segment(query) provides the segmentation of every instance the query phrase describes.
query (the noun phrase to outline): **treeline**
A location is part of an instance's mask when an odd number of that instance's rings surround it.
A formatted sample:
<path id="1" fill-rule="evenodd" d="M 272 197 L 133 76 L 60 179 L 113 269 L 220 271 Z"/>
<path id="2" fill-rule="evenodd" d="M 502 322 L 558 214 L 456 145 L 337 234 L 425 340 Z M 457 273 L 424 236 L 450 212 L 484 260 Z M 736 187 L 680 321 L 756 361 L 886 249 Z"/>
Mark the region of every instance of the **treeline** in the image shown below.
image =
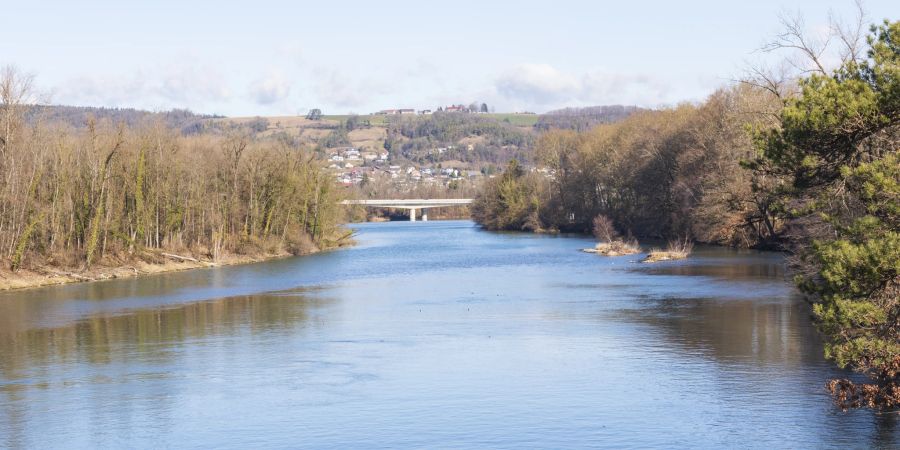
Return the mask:
<path id="1" fill-rule="evenodd" d="M 516 164 L 502 176 L 488 182 L 473 209 L 477 221 L 491 229 L 552 229 L 577 232 L 590 232 L 594 216 L 603 215 L 612 219 L 621 232 L 643 237 L 663 238 L 689 235 L 701 241 L 745 246 L 764 245 L 776 238 L 774 229 L 779 226 L 764 195 L 752 190 L 753 174 L 741 168 L 741 161 L 754 155 L 752 136 L 748 129 L 774 123 L 771 114 L 778 107 L 769 95 L 751 87 L 739 86 L 718 91 L 700 105 L 683 105 L 675 108 L 637 113 L 620 122 L 596 127 L 588 131 L 552 130 L 541 135 L 536 144 L 534 157 L 546 171 L 527 173 Z"/>
<path id="2" fill-rule="evenodd" d="M 900 22 L 884 22 L 865 39 L 851 30 L 864 30 L 861 21 L 855 28 L 832 23 L 833 41 L 846 44 L 836 56 L 843 62 L 833 70 L 826 69 L 823 45 L 800 34 L 802 21 L 788 22 L 788 28 L 769 49 L 797 49 L 810 60 L 800 76 L 783 78 L 770 71 L 757 70 L 741 84 L 718 91 L 701 104 L 635 114 L 624 121 L 583 132 L 551 131 L 537 141 L 537 158 L 548 171 L 525 171 L 514 161 L 502 175 L 486 183 L 473 206 L 473 217 L 487 229 L 549 229 L 588 231 L 591 219 L 599 214 L 611 218 L 620 233 L 666 238 L 689 237 L 700 241 L 745 246 L 775 246 L 789 251 L 797 283 L 814 305 L 813 312 L 826 340 L 826 355 L 841 365 L 869 375 L 873 382 L 856 384 L 848 380 L 833 380 L 828 386 L 841 407 L 900 407 L 900 149 Z"/>
<path id="3" fill-rule="evenodd" d="M 647 110 L 634 106 L 612 105 L 600 106 L 573 108 L 567 108 L 550 111 L 540 116 L 534 126 L 536 130 L 546 131 L 552 129 L 566 129 L 578 131 L 586 131 L 598 125 L 612 123 L 622 120 L 633 114 Z"/>
<path id="4" fill-rule="evenodd" d="M 53 266 L 84 269 L 97 265 L 120 265 L 131 259 L 154 259 L 163 250 L 216 260 L 227 254 L 300 253 L 335 244 L 341 212 L 332 179 L 312 154 L 283 142 L 257 140 L 243 127 L 232 128 L 220 134 L 186 136 L 157 117 L 131 125 L 89 118 L 84 128 L 75 128 L 65 123 L 35 121 L 28 117 L 31 80 L 9 67 L 0 74 L 0 259 L 12 270 Z"/>

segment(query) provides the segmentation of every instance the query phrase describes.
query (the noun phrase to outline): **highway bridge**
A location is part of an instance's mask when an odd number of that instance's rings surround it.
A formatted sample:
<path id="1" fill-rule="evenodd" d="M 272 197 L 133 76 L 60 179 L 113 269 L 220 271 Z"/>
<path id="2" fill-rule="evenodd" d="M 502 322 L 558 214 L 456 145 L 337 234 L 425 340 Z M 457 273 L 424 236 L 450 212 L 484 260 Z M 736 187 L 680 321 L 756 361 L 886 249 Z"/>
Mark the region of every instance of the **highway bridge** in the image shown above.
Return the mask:
<path id="1" fill-rule="evenodd" d="M 384 200 L 346 200 L 341 203 L 345 205 L 361 205 L 369 207 L 373 207 L 403 209 L 409 210 L 410 221 L 416 222 L 416 211 L 421 210 L 422 221 L 428 221 L 427 210 L 433 208 L 463 205 L 467 205 L 472 203 L 472 199 L 414 199 Z"/>

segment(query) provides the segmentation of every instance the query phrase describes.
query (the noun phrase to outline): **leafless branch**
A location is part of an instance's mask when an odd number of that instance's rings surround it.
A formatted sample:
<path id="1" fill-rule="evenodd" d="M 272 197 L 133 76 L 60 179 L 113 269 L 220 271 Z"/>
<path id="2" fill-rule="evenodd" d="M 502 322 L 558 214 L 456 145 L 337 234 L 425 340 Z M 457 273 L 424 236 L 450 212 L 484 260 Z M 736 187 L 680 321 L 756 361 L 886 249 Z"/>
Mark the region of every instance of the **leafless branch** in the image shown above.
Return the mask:
<path id="1" fill-rule="evenodd" d="M 822 58 L 826 51 L 831 39 L 830 35 L 823 40 L 809 36 L 805 31 L 805 22 L 802 15 L 789 16 L 781 14 L 780 21 L 784 31 L 778 35 L 773 41 L 764 45 L 761 50 L 768 53 L 788 49 L 797 51 L 812 63 L 813 69 L 805 69 L 803 65 L 794 61 L 790 62 L 801 70 L 827 74 Z"/>

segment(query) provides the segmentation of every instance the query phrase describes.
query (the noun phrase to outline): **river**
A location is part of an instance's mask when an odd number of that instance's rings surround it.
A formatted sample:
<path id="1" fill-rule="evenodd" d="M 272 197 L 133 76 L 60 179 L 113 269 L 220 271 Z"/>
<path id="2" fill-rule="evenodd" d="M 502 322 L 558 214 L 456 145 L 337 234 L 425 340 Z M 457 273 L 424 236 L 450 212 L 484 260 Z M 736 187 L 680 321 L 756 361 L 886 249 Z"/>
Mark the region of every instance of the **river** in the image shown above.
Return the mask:
<path id="1" fill-rule="evenodd" d="M 848 375 L 826 361 L 806 306 L 785 278 L 780 254 L 699 247 L 688 261 L 643 265 L 634 257 L 606 258 L 577 251 L 593 244 L 589 238 L 484 232 L 469 221 L 357 224 L 359 246 L 343 250 L 269 262 L 0 294 L 0 448 L 189 448 L 370 447 L 467 448 L 682 447 L 800 448 L 899 447 L 898 415 L 836 410 L 823 388 L 827 379 Z"/>

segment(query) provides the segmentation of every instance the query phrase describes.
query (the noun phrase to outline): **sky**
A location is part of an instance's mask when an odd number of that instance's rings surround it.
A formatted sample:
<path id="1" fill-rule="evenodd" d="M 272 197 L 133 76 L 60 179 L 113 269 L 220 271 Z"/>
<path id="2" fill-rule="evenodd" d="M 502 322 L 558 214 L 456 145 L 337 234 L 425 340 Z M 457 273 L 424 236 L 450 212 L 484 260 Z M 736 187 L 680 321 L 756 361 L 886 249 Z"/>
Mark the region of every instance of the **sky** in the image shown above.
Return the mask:
<path id="1" fill-rule="evenodd" d="M 779 32 L 779 15 L 803 14 L 807 28 L 814 34 L 827 30 L 829 14 L 851 19 L 855 10 L 852 0 L 656 1 L 508 1 L 320 1 L 169 1 L 22 1 L 0 0 L 12 3 L 2 9 L 5 16 L 0 27 L 0 66 L 11 65 L 31 75 L 44 103 L 86 106 L 129 107 L 158 111 L 182 107 L 199 113 L 245 116 L 297 115 L 317 107 L 327 114 L 367 113 L 388 108 L 434 109 L 443 104 L 485 102 L 498 112 L 545 111 L 568 106 L 623 104 L 654 107 L 701 100 L 716 89 L 739 78 L 749 64 L 775 57 L 756 50 Z M 865 1 L 869 22 L 896 19 L 900 10 L 892 0 Z"/>

